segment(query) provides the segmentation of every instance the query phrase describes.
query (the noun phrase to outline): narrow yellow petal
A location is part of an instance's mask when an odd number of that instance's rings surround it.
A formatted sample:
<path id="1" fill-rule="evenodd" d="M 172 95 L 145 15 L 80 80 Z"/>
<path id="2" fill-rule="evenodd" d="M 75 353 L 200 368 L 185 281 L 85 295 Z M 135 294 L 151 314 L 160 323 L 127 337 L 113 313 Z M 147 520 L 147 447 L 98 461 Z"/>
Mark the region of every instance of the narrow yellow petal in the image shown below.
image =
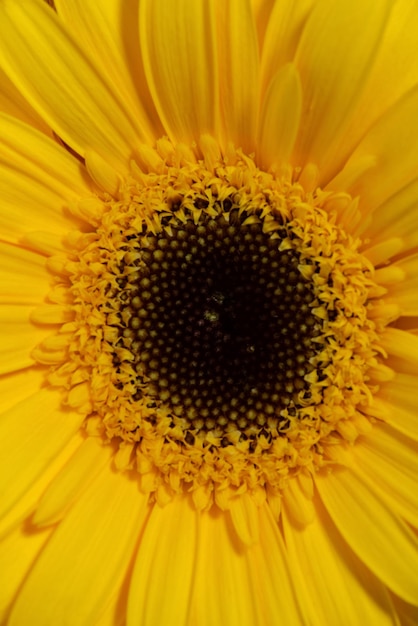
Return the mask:
<path id="1" fill-rule="evenodd" d="M 415 28 L 410 26 L 418 24 L 418 6 L 415 0 L 400 0 L 390 4 L 391 13 L 381 40 L 380 45 L 373 63 L 357 109 L 354 114 L 352 122 L 343 140 L 348 148 L 356 146 L 369 128 L 393 105 L 399 100 L 401 96 L 418 83 L 418 65 L 410 60 L 415 58 L 417 41 Z"/>
<path id="2" fill-rule="evenodd" d="M 342 539 L 335 526 L 317 500 L 314 519 L 311 524 L 301 528 L 294 525 L 285 508 L 283 515 L 283 527 L 291 571 L 299 593 L 303 600 L 302 604 L 305 615 L 303 623 L 308 623 L 312 626 L 322 626 L 326 624 L 343 624 L 347 626 L 356 626 L 361 623 L 376 624 L 383 626 L 397 626 L 398 623 L 386 587 L 376 578 L 371 576 L 366 568 Z"/>
<path id="3" fill-rule="evenodd" d="M 274 168 L 289 162 L 299 127 L 302 105 L 302 90 L 299 75 L 294 65 L 289 63 L 279 70 L 269 86 L 262 108 L 259 132 L 258 151 L 258 157 L 261 164 L 265 169 Z"/>
<path id="4" fill-rule="evenodd" d="M 94 438 L 86 439 L 77 449 L 74 454 L 51 483 L 40 500 L 33 518 L 33 522 L 37 527 L 55 523 L 61 519 L 71 504 L 78 498 L 80 494 L 90 483 L 105 464 L 110 464 L 110 457 L 113 451 L 111 446 L 102 447 Z"/>
<path id="5" fill-rule="evenodd" d="M 380 424 L 375 426 L 369 436 L 363 437 L 355 447 L 353 453 L 359 467 L 359 475 L 365 477 L 372 488 L 379 489 L 381 497 L 387 500 L 389 506 L 416 528 L 418 528 L 418 491 L 416 487 L 418 480 L 418 443 L 412 441 L 401 435 L 385 424 Z"/>
<path id="6" fill-rule="evenodd" d="M 266 1 L 258 10 L 267 13 L 268 21 L 262 47 L 261 68 L 263 95 L 281 67 L 293 60 L 300 37 L 307 19 L 314 4 L 314 0 L 282 0 L 273 2 L 271 8 Z"/>
<path id="7" fill-rule="evenodd" d="M 410 604 L 405 602 L 396 596 L 393 596 L 393 601 L 399 616 L 401 626 L 416 626 L 418 623 L 418 606 L 414 606 Z"/>
<path id="8" fill-rule="evenodd" d="M 311 497 L 307 497 L 305 493 L 303 492 L 297 479 L 291 479 L 283 495 L 283 500 L 286 505 L 288 513 L 291 517 L 294 523 L 304 526 L 312 521 L 314 514 L 314 509 Z"/>
<path id="9" fill-rule="evenodd" d="M 231 500 L 229 512 L 235 530 L 243 543 L 247 545 L 251 545 L 259 541 L 259 528 L 258 519 L 259 513 L 257 504 L 252 500 L 251 496 L 247 494 L 243 494 L 243 495 Z"/>
<path id="10" fill-rule="evenodd" d="M 15 529 L 32 515 L 36 509 L 41 497 L 77 450 L 82 443 L 82 437 L 78 431 L 68 441 L 54 456 L 49 463 L 39 475 L 31 480 L 21 497 L 5 512 L 0 515 L 0 536 L 3 540 L 7 534 L 11 532 Z"/>
<path id="11" fill-rule="evenodd" d="M 39 304 L 49 289 L 49 278 L 45 266 L 45 259 L 41 256 L 23 248 L 0 242 L 0 303 L 5 304 Z"/>
<path id="12" fill-rule="evenodd" d="M 31 104 L 61 138 L 80 155 L 84 155 L 85 149 L 89 147 L 106 157 L 111 157 L 115 166 L 123 171 L 127 170 L 129 160 L 132 156 L 133 146 L 144 139 L 137 123 L 106 81 L 92 64 L 63 26 L 56 13 L 40 0 L 15 2 L 11 0 L 4 0 L 0 7 L 0 53 L 7 73 Z"/>
<path id="13" fill-rule="evenodd" d="M 54 232 L 62 235 L 77 225 L 77 221 L 71 218 L 68 213 L 68 205 L 83 196 L 91 196 L 94 186 L 88 183 L 89 178 L 85 169 L 78 160 L 73 157 L 55 141 L 20 121 L 4 115 L 0 115 L 0 191 L 2 199 L 2 210 L 0 216 L 0 225 L 3 238 L 12 241 L 20 240 L 23 233 L 30 231 Z"/>
<path id="14" fill-rule="evenodd" d="M 252 0 L 251 3 L 258 34 L 259 45 L 262 46 L 264 39 L 265 32 L 270 19 L 272 9 L 275 3 L 275 0 Z"/>
<path id="15" fill-rule="evenodd" d="M 418 441 L 418 420 L 416 398 L 417 398 L 418 378 L 416 373 L 412 374 L 397 373 L 392 381 L 385 385 L 380 391 L 379 396 L 378 409 L 383 411 L 382 419 L 401 432 L 416 441 Z M 378 410 L 377 417 L 380 417 Z M 373 406 L 371 408 L 373 416 Z"/>
<path id="16" fill-rule="evenodd" d="M 29 306 L 20 305 L 5 305 L 0 308 L 0 325 L 2 329 L 2 339 L 0 347 L 0 374 L 7 373 L 28 367 L 34 364 L 35 362 L 31 355 L 33 348 L 43 340 L 50 331 L 46 329 L 38 327 L 30 321 L 33 308 Z"/>
<path id="17" fill-rule="evenodd" d="M 139 47 L 139 41 L 137 24 L 138 0 L 109 0 L 99 3 L 95 0 L 57 0 L 54 4 L 59 16 L 82 44 L 87 54 L 100 69 L 102 75 L 108 77 L 109 82 L 132 113 L 143 134 L 143 139 L 152 144 L 163 132 L 151 98 L 145 78 Z"/>
<path id="18" fill-rule="evenodd" d="M 388 326 L 383 332 L 380 343 L 389 356 L 388 364 L 397 372 L 402 372 L 408 374 L 415 374 L 418 370 L 418 336 L 406 331 Z"/>
<path id="19" fill-rule="evenodd" d="M 1 509 L 5 512 L 18 500 L 38 477 L 46 470 L 53 459 L 77 431 L 83 418 L 80 414 L 64 411 L 60 406 L 60 395 L 53 391 L 43 389 L 22 400 L 2 414 L 0 422 L 1 470 L 0 475 Z"/>
<path id="20" fill-rule="evenodd" d="M 393 263 L 391 267 L 401 272 L 402 279 L 388 286 L 388 292 L 385 298 L 390 302 L 396 302 L 400 308 L 403 316 L 418 316 L 418 254 L 414 254 Z"/>
<path id="21" fill-rule="evenodd" d="M 0 376 L 0 413 L 5 412 L 16 405 L 17 400 L 22 400 L 29 397 L 41 388 L 46 373 L 40 368 L 35 367 L 26 369 L 13 373 Z M 19 394 L 17 399 L 17 390 L 19 390 Z"/>
<path id="22" fill-rule="evenodd" d="M 390 0 L 378 0 L 369 5 L 360 0 L 341 0 L 337 3 L 333 0 L 325 0 L 315 5 L 301 37 L 294 61 L 300 72 L 303 86 L 303 106 L 301 131 L 296 146 L 296 159 L 302 166 L 309 162 L 315 162 L 320 168 L 321 178 L 320 182 L 324 184 L 336 173 L 346 157 L 340 141 L 349 122 L 353 109 L 364 87 L 389 14 L 391 4 Z"/>
<path id="23" fill-rule="evenodd" d="M 194 575 L 194 566 L 197 543 L 197 513 L 186 498 L 178 498 L 164 507 L 154 505 L 140 543 L 132 576 L 128 604 L 128 623 L 152 626 L 159 624 L 186 624 Z M 164 598 L 161 595 L 162 589 Z"/>
<path id="24" fill-rule="evenodd" d="M 11 604 L 19 590 L 21 584 L 34 562 L 38 554 L 42 549 L 51 534 L 51 529 L 47 529 L 40 532 L 28 532 L 19 527 L 12 532 L 9 536 L 0 542 L 0 561 L 2 565 L 2 569 L 0 575 L 1 592 L 0 597 L 0 622 L 3 624 L 7 623 L 7 618 Z"/>
<path id="25" fill-rule="evenodd" d="M 212 133 L 219 128 L 218 76 L 217 63 L 215 51 L 215 18 L 212 0 L 205 2 L 191 2 L 187 0 L 145 0 L 140 3 L 139 25 L 140 40 L 146 75 L 155 104 L 166 131 L 173 141 L 191 142 L 199 139 L 200 135 L 207 132 Z"/>
<path id="26" fill-rule="evenodd" d="M 285 624 L 289 626 L 300 626 L 302 622 L 302 607 L 304 602 L 299 593 L 299 589 L 293 583 L 291 572 L 292 564 L 289 560 L 289 555 L 281 532 L 268 506 L 261 506 L 259 518 L 260 528 L 260 542 L 254 545 L 247 557 L 251 580 L 251 588 L 250 593 L 255 599 L 259 613 L 258 620 L 250 623 L 265 624 Z"/>
<path id="27" fill-rule="evenodd" d="M 291 586 L 284 543 L 275 519 L 267 504 L 258 507 L 258 521 L 260 529 L 259 541 L 247 547 L 239 541 L 227 517 L 217 509 L 201 514 L 198 521 L 199 540 L 197 546 L 197 560 L 194 578 L 193 596 L 188 624 L 199 624 L 199 626 L 217 626 L 221 624 L 249 626 L 256 624 L 285 624 L 291 626 L 300 626 L 301 618 L 296 602 L 295 590 Z M 232 597 L 239 601 L 231 601 Z"/>
<path id="28" fill-rule="evenodd" d="M 30 573 L 20 592 L 10 618 L 10 626 L 19 626 L 32 623 L 35 615 L 39 624 L 60 624 L 64 614 L 66 623 L 76 626 L 92 626 L 106 605 L 110 594 L 121 587 L 134 551 L 136 542 L 142 528 L 147 511 L 147 498 L 139 494 L 136 481 L 129 479 L 126 475 L 113 472 L 107 464 L 58 526 Z"/>
<path id="29" fill-rule="evenodd" d="M 221 85 L 220 90 L 224 143 L 232 142 L 235 146 L 240 147 L 249 153 L 255 149 L 255 129 L 258 110 L 259 64 L 256 30 L 249 0 L 229 0 L 228 2 L 220 1 L 217 6 L 217 35 Z"/>
<path id="30" fill-rule="evenodd" d="M 360 207 L 365 215 L 370 214 L 379 209 L 382 204 L 412 183 L 416 178 L 416 144 L 418 140 L 418 127 L 416 113 L 418 105 L 418 86 L 416 86 L 392 106 L 371 128 L 351 155 L 343 169 L 329 184 L 329 188 L 345 189 L 353 196 L 360 196 Z M 358 162 L 363 160 L 372 160 L 370 167 L 362 171 L 358 171 Z M 396 216 L 394 216 L 394 223 L 396 229 Z M 364 220 L 364 225 L 368 227 L 368 222 Z M 397 234 L 395 229 L 392 234 Z"/>
<path id="31" fill-rule="evenodd" d="M 384 264 L 393 257 L 401 253 L 405 246 L 404 240 L 399 237 L 393 237 L 378 241 L 379 238 L 368 240 L 362 252 L 372 264 L 376 267 Z"/>
<path id="32" fill-rule="evenodd" d="M 329 514 L 340 532 L 348 544 L 357 555 L 377 577 L 395 593 L 407 601 L 415 602 L 417 598 L 416 594 L 418 587 L 418 539 L 410 529 L 366 483 L 349 469 L 316 476 L 315 481 L 321 498 Z"/>
<path id="33" fill-rule="evenodd" d="M 251 595 L 251 582 L 249 574 L 249 565 L 246 558 L 247 550 L 237 539 L 235 532 L 224 513 L 214 508 L 211 512 L 201 514 L 198 521 L 198 537 L 196 563 L 196 567 L 194 575 L 193 594 L 191 605 L 190 624 L 198 624 L 202 626 L 216 626 L 220 624 L 239 624 L 243 626 L 259 623 L 256 610 Z M 231 602 L 232 597 L 242 599 L 238 602 Z"/>
<path id="34" fill-rule="evenodd" d="M 47 135 L 52 137 L 52 131 L 45 122 L 34 110 L 25 99 L 2 69 L 0 67 L 0 111 L 18 119 L 38 129 Z"/>
<path id="35" fill-rule="evenodd" d="M 418 196 L 418 178 L 414 180 L 389 197 L 373 214 L 372 219 L 364 234 L 365 237 L 370 238 L 375 242 L 388 240 L 394 237 L 400 238 L 402 242 L 402 246 L 399 251 L 400 252 L 415 248 L 418 244 L 418 212 L 416 209 L 416 199 Z"/>

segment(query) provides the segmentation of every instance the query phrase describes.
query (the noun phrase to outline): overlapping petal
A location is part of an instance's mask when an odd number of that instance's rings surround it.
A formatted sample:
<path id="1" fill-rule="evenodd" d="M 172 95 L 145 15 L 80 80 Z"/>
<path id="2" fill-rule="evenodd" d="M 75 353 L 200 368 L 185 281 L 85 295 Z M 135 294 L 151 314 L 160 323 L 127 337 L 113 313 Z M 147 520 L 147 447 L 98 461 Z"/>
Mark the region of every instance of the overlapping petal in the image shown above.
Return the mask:
<path id="1" fill-rule="evenodd" d="M 216 54 L 215 9 L 213 0 L 204 3 L 185 0 L 141 0 L 139 7 L 139 28 L 141 49 L 146 75 L 152 96 L 165 129 L 171 139 L 188 143 L 199 138 L 201 134 L 219 132 L 219 87 L 218 62 Z"/>
<path id="2" fill-rule="evenodd" d="M 126 171 L 129 160 L 135 152 L 135 143 L 147 140 L 133 112 L 129 110 L 107 80 L 91 62 L 52 10 L 40 1 L 24 1 L 17 3 L 9 0 L 5 0 L 0 7 L 0 57 L 10 77 L 32 105 L 58 135 L 80 155 L 84 155 L 87 148 L 92 148 L 104 156 L 109 156 L 116 168 Z M 59 80 L 55 77 L 67 77 L 69 72 L 71 79 Z M 19 49 L 18 56 L 12 52 L 16 45 Z"/>

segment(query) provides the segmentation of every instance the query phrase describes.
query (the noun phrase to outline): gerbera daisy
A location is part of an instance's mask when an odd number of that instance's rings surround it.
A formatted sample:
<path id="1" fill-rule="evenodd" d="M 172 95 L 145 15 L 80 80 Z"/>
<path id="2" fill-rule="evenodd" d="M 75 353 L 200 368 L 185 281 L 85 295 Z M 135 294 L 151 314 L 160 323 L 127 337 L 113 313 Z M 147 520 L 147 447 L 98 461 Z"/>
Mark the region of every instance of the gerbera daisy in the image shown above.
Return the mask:
<path id="1" fill-rule="evenodd" d="M 181 626 L 325 626 L 418 624 L 418 476 L 416 395 L 418 386 L 418 70 L 417 55 L 418 4 L 413 0 L 56 0 L 53 7 L 40 0 L 0 1 L 1 367 L 1 622 L 10 626 L 153 626 L 157 624 Z"/>

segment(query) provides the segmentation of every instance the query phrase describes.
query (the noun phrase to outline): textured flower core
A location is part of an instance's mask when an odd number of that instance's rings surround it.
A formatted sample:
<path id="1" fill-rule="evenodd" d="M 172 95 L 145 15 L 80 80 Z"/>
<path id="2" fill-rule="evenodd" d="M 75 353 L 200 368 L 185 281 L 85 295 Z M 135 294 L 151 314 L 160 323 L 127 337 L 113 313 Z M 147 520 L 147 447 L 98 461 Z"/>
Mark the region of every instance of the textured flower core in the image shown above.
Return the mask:
<path id="1" fill-rule="evenodd" d="M 54 364 L 48 382 L 66 389 L 66 402 L 86 412 L 86 432 L 120 444 L 115 463 L 121 469 L 137 469 L 143 489 L 163 500 L 179 489 L 190 490 L 198 507 L 208 507 L 213 497 L 239 489 L 279 493 L 288 477 L 303 468 L 314 470 L 333 460 L 335 445 L 345 440 L 351 442 L 369 425 L 364 413 L 370 401 L 377 361 L 379 324 L 369 315 L 376 290 L 372 267 L 358 251 L 358 244 L 336 223 L 337 207 L 353 203 L 348 196 L 318 190 L 307 192 L 289 176 L 281 178 L 257 169 L 252 159 L 235 150 L 222 157 L 214 141 L 205 138 L 199 152 L 161 140 L 154 151 L 146 149 L 116 193 L 82 201 L 74 210 L 88 219 L 92 227 L 89 233 L 71 233 L 68 238 L 69 257 L 51 258 L 49 266 L 58 278 L 54 293 L 65 291 L 67 322 L 62 327 L 58 337 L 50 338 L 34 351 L 39 361 L 53 363 L 52 347 L 67 344 L 64 362 Z"/>
<path id="2" fill-rule="evenodd" d="M 279 428 L 281 409 L 299 406 L 299 393 L 304 389 L 309 396 L 308 383 L 303 379 L 313 368 L 311 362 L 315 355 L 314 338 L 320 334 L 320 322 L 312 313 L 313 293 L 308 282 L 299 271 L 300 254 L 291 249 L 280 251 L 280 245 L 287 237 L 286 228 L 275 230 L 276 238 L 263 232 L 263 219 L 254 223 L 254 215 L 241 208 L 232 208 L 234 200 L 228 199 L 212 206 L 213 217 L 204 212 L 196 224 L 191 214 L 183 223 L 172 220 L 168 228 L 162 227 L 161 233 L 143 238 L 143 232 L 129 242 L 132 258 L 130 263 L 122 261 L 120 271 L 120 292 L 116 301 L 121 321 L 119 328 L 120 342 L 132 355 L 130 362 L 134 370 L 131 381 L 137 390 L 133 397 L 136 402 L 151 396 L 167 405 L 173 415 L 184 418 L 184 428 L 189 431 L 186 441 L 194 443 L 194 433 L 216 429 L 223 434 L 222 445 L 229 445 L 228 432 L 244 431 L 251 425 Z M 115 355 L 116 368 L 121 364 L 119 357 Z"/>

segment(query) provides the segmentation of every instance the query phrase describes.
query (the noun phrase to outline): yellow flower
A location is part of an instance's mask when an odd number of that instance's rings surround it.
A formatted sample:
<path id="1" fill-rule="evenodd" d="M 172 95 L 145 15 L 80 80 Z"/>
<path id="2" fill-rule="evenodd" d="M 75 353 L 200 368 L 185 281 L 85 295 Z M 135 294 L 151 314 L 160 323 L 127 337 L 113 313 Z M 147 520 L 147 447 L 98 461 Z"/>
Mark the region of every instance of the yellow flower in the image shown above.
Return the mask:
<path id="1" fill-rule="evenodd" d="M 411 625 L 418 623 L 418 422 L 416 408 L 418 357 L 418 66 L 417 59 L 418 5 L 410 0 L 56 0 L 53 8 L 40 0 L 1 0 L 0 9 L 1 350 L 0 355 L 1 621 L 10 626 L 156 626 L 277 626 Z"/>

